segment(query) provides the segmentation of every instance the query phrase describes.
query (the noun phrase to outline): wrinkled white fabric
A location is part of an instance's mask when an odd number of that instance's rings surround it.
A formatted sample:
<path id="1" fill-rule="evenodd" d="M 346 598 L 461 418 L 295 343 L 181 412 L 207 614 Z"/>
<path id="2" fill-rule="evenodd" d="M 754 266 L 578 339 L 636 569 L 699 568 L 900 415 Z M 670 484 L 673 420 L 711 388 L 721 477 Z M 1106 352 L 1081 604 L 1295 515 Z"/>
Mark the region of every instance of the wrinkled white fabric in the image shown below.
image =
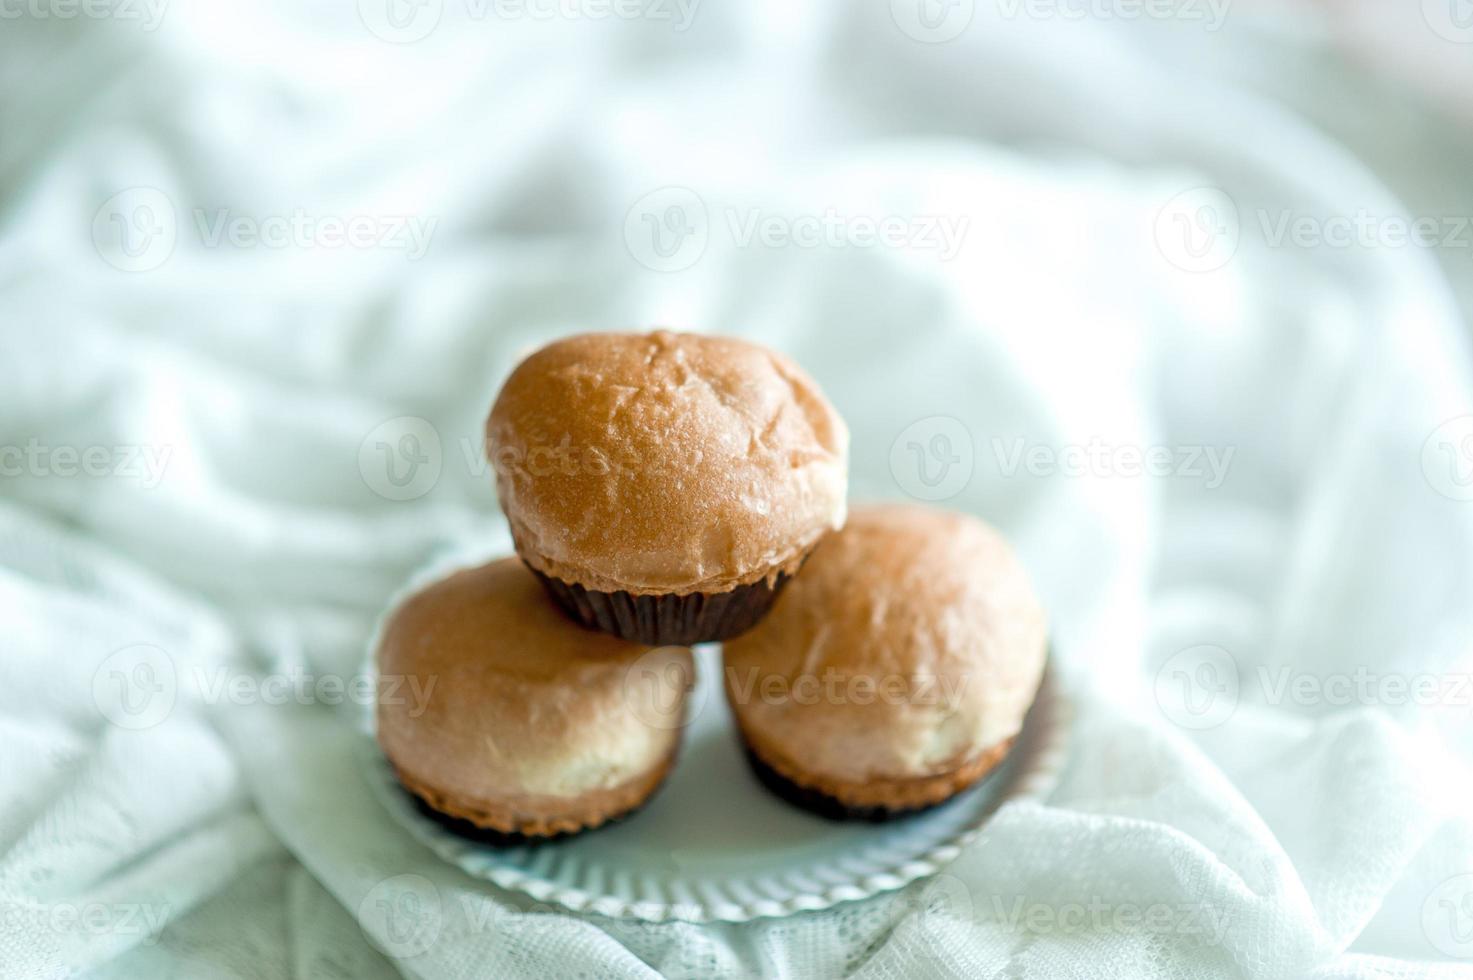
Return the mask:
<path id="1" fill-rule="evenodd" d="M 398 46 L 375 39 L 354 10 L 166 8 L 155 31 L 124 20 L 26 15 L 0 32 L 0 446 L 49 454 L 0 478 L 0 727 L 0 976 L 192 976 L 1007 977 L 1436 977 L 1468 975 L 1473 952 L 1468 704 L 1452 691 L 1473 666 L 1473 503 L 1460 499 L 1456 418 L 1473 413 L 1468 352 L 1453 291 L 1469 289 L 1468 248 L 1272 245 L 1276 215 L 1468 214 L 1467 203 L 1430 192 L 1439 171 L 1466 174 L 1467 149 L 1405 97 L 1341 101 L 1344 68 L 1306 38 L 1234 21 L 1210 36 L 1191 23 L 1066 22 L 977 9 L 965 33 L 942 45 L 909 39 L 883 4 L 701 6 L 684 32 L 661 22 L 473 18 L 451 3 L 431 36 Z M 744 926 L 646 925 L 564 914 L 478 883 L 408 840 L 369 795 L 350 754 L 352 704 L 265 703 L 263 677 L 352 677 L 381 604 L 417 567 L 466 538 L 506 539 L 476 435 L 498 381 L 527 347 L 571 330 L 647 323 L 739 333 L 784 349 L 816 377 L 851 425 L 855 499 L 931 493 L 892 446 L 947 431 L 953 464 L 973 472 L 944 503 L 980 513 L 1014 537 L 1045 596 L 1078 723 L 1067 772 L 1050 800 L 1005 807 L 948 873 L 896 896 Z M 295 216 L 417 220 L 422 239 L 364 247 L 250 241 L 250 231 Z M 121 258 L 106 247 L 115 194 L 173 208 L 173 251 Z M 1203 186 L 1224 190 L 1241 214 L 1241 243 L 1220 265 L 1169 236 L 1192 233 Z M 1379 156 L 1408 209 L 1347 151 L 1264 94 L 1278 85 L 1352 142 L 1393 129 L 1406 139 Z M 700 255 L 650 253 L 644 220 L 693 193 L 709 221 Z M 964 229 L 944 249 L 855 243 L 854 218 L 943 218 Z M 852 237 L 810 247 L 761 237 L 761 220 L 835 214 Z M 1411 705 L 1384 685 L 1343 700 L 1323 693 L 1357 675 L 1442 684 L 1438 705 Z M 384 467 L 401 449 L 428 454 L 433 486 L 398 486 Z M 1136 475 L 1119 448 L 1172 450 L 1170 476 Z M 57 447 L 107 448 L 107 473 L 74 475 Z M 158 694 L 173 682 L 172 705 L 132 714 L 131 683 Z M 403 934 L 385 913 L 403 902 L 431 931 Z M 1091 446 L 1118 452 L 1102 467 L 1080 461 Z M 1425 133 L 1447 141 L 1414 168 Z"/>

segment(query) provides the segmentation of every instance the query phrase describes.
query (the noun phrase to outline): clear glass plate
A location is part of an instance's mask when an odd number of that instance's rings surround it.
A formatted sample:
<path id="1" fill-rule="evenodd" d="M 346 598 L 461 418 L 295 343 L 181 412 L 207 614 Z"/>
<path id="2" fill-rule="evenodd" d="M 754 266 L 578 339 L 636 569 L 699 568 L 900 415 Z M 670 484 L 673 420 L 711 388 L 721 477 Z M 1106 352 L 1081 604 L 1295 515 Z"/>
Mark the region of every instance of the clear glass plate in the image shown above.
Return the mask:
<path id="1" fill-rule="evenodd" d="M 1045 672 L 1038 698 L 1007 761 L 986 780 L 939 807 L 888 823 L 837 823 L 812 815 L 770 794 L 750 771 L 720 687 L 720 647 L 710 644 L 696 649 L 698 679 L 690 704 L 691 715 L 680 757 L 668 781 L 641 810 L 619 823 L 564 840 L 532 846 L 496 847 L 460 837 L 420 812 L 399 784 L 373 738 L 371 709 L 365 715 L 358 754 L 373 790 L 399 824 L 442 858 L 491 883 L 573 910 L 649 921 L 736 922 L 826 908 L 899 888 L 941 870 L 977 835 L 989 815 L 1006 800 L 1045 797 L 1055 786 L 1067 752 L 1071 714 L 1052 667 Z"/>

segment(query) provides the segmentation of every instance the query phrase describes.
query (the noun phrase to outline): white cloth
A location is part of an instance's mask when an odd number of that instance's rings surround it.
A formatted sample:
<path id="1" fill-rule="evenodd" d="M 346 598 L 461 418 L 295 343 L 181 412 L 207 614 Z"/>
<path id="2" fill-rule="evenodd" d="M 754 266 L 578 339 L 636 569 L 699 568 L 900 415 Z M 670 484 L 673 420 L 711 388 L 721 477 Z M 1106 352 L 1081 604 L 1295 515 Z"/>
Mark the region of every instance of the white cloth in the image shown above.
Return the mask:
<path id="1" fill-rule="evenodd" d="M 7 615 L 0 669 L 0 976 L 451 976 L 1428 977 L 1469 975 L 1473 918 L 1467 691 L 1473 599 L 1473 503 L 1458 499 L 1463 429 L 1437 427 L 1472 411 L 1468 352 L 1444 270 L 1468 289 L 1467 248 L 1270 244 L 1279 215 L 1408 214 L 1346 151 L 1247 89 L 1184 54 L 1209 50 L 1263 58 L 1256 85 L 1337 75 L 1304 40 L 1236 24 L 1209 39 L 1194 25 L 1016 16 L 976 9 L 961 37 L 935 45 L 905 35 L 906 5 L 770 4 L 697 8 L 691 23 L 472 15 L 486 5 L 437 4 L 439 27 L 414 44 L 380 42 L 353 10 L 165 8 L 160 22 L 61 16 L 41 4 L 0 33 L 0 446 L 12 447 L 0 485 L 0 598 Z M 573 330 L 647 323 L 741 333 L 782 348 L 813 372 L 851 423 L 855 498 L 930 493 L 891 446 L 944 431 L 965 483 L 945 504 L 981 513 L 1016 539 L 1046 598 L 1079 722 L 1069 768 L 1052 800 L 1004 808 L 945 876 L 897 896 L 746 926 L 641 925 L 561 914 L 475 882 L 406 839 L 370 797 L 348 754 L 351 705 L 283 677 L 351 678 L 381 603 L 417 566 L 468 536 L 505 537 L 476 435 L 495 386 L 525 347 Z M 865 243 L 863 218 L 966 219 L 956 252 Z M 703 251 L 651 252 L 648 235 L 674 204 L 707 217 Z M 432 488 L 390 482 L 379 445 L 428 453 Z M 1437 682 L 1442 706 L 1409 707 L 1384 680 Z M 323 218 L 357 218 L 377 247 L 335 245 Z M 401 901 L 433 923 L 432 935 L 394 931 L 383 909 Z M 1239 214 L 1242 241 L 1205 239 L 1222 210 L 1222 188 Z M 1390 175 L 1404 190 L 1442 166 L 1466 174 L 1467 156 Z M 838 245 L 783 244 L 781 235 L 835 227 Z M 1150 447 L 1171 449 L 1169 476 L 1137 473 Z M 1367 104 L 1363 134 L 1413 110 Z M 174 240 L 129 238 L 136 255 L 117 251 L 118 221 Z"/>

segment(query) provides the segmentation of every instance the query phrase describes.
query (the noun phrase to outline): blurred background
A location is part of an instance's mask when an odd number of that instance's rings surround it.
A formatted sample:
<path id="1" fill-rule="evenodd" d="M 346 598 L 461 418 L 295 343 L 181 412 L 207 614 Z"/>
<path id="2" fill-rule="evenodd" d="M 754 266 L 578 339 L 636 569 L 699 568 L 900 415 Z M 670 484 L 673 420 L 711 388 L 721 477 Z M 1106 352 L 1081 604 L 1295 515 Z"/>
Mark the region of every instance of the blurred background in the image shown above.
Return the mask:
<path id="1" fill-rule="evenodd" d="M 7 976 L 1093 976 L 1462 977 L 1473 959 L 1473 836 L 1468 797 L 1473 699 L 1473 319 L 1473 6 L 1465 0 L 1258 2 L 1251 0 L 932 0 L 719 4 L 711 0 L 392 0 L 230 7 L 178 0 L 0 0 L 0 601 L 8 618 L 0 656 L 0 974 Z M 653 325 L 738 334 L 784 349 L 816 376 L 852 427 L 854 498 L 917 499 L 982 514 L 1015 540 L 1045 596 L 1078 726 L 1069 771 L 1049 804 L 1007 808 L 955 870 L 975 913 L 937 912 L 922 891 L 749 926 L 643 926 L 538 910 L 450 872 L 385 820 L 350 760 L 351 696 L 326 696 L 316 679 L 356 677 L 379 610 L 416 568 L 469 541 L 507 547 L 479 432 L 496 387 L 522 353 L 569 331 Z M 1222 913 L 1224 934 L 1109 926 L 1038 934 L 993 913 L 1018 895 L 1051 909 L 1091 901 Z M 386 883 L 411 873 L 433 881 L 446 906 L 431 948 L 396 946 L 373 911 Z"/>

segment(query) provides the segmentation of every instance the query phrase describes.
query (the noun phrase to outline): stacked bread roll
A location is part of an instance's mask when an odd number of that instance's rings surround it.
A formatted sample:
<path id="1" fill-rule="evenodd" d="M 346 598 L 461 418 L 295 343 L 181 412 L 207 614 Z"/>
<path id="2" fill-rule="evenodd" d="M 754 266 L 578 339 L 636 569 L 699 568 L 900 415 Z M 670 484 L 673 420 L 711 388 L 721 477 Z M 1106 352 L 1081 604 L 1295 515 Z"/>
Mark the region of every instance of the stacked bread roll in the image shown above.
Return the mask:
<path id="1" fill-rule="evenodd" d="M 390 615 L 377 654 L 381 677 L 413 678 L 430 696 L 413 704 L 380 698 L 378 740 L 403 783 L 430 813 L 484 840 L 521 842 L 583 831 L 630 813 L 656 790 L 675 762 L 694 673 L 690 645 L 724 640 L 724 688 L 755 773 L 764 785 L 800 806 L 836 818 L 886 819 L 941 803 L 995 769 L 1019 731 L 1041 677 L 1047 643 L 1044 616 L 1023 569 L 999 534 L 975 518 L 912 505 L 874 505 L 847 514 L 848 431 L 813 379 L 784 356 L 740 339 L 657 331 L 578 335 L 544 346 L 516 367 L 496 398 L 486 425 L 486 446 L 517 555 L 453 574 L 410 597 Z"/>

